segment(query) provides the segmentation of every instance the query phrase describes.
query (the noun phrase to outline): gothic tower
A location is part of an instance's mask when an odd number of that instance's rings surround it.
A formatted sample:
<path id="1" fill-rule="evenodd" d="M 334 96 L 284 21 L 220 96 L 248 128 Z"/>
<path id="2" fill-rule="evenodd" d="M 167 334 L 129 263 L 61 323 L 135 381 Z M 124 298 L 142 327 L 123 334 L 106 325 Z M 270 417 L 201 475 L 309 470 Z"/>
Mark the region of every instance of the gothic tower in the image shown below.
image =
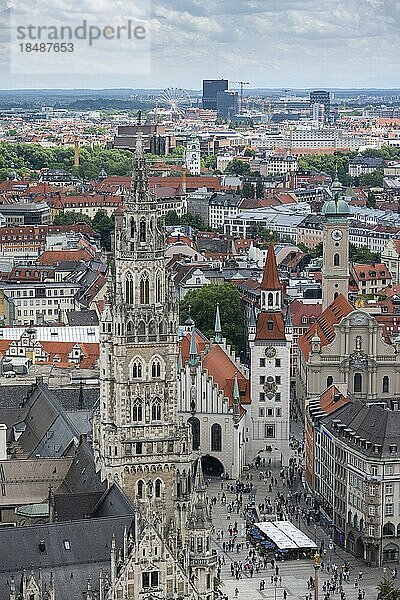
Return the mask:
<path id="1" fill-rule="evenodd" d="M 109 278 L 107 295 L 101 321 L 100 348 L 100 394 L 99 407 L 94 419 L 94 448 L 96 467 L 109 485 L 116 481 L 139 507 L 147 503 L 147 490 L 151 488 L 160 514 L 164 515 L 166 527 L 174 526 L 182 537 L 185 528 L 191 483 L 191 437 L 188 425 L 178 425 L 176 380 L 177 376 L 177 336 L 178 314 L 173 285 L 165 266 L 163 236 L 157 225 L 157 207 L 155 196 L 149 190 L 142 145 L 139 138 L 134 157 L 132 183 L 124 201 L 124 208 L 116 214 L 115 237 L 115 277 Z"/>
<path id="2" fill-rule="evenodd" d="M 322 287 L 322 310 L 325 310 L 340 293 L 347 298 L 348 294 L 349 266 L 349 225 L 348 221 L 349 213 L 349 207 L 346 201 L 342 199 L 342 187 L 337 177 L 336 177 L 331 187 L 333 199 L 325 203 L 322 210 L 325 218 L 324 227 L 323 252 Z"/>
<path id="3" fill-rule="evenodd" d="M 256 325 L 249 330 L 249 340 L 251 356 L 251 401 L 250 413 L 251 421 L 249 446 L 247 462 L 253 462 L 265 458 L 269 458 L 287 465 L 289 434 L 290 378 L 290 341 L 285 333 L 285 325 L 282 313 L 282 290 L 277 268 L 274 247 L 271 243 L 268 250 L 261 286 L 261 309 L 257 317 Z"/>
<path id="4" fill-rule="evenodd" d="M 208 600 L 213 592 L 214 586 L 214 581 L 217 559 L 217 555 L 215 551 L 211 549 L 211 540 L 212 522 L 207 501 L 206 490 L 202 468 L 201 458 L 199 457 L 197 464 L 191 508 L 188 521 L 188 545 L 189 571 L 190 579 L 194 582 L 198 592 L 198 600 Z"/>

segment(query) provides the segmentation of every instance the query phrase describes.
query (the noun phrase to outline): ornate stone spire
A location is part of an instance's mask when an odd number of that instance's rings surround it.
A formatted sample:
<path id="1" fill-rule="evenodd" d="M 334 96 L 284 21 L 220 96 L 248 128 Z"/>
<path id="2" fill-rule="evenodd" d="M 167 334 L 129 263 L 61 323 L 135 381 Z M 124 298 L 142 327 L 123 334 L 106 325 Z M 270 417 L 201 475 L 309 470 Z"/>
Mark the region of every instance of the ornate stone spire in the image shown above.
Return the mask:
<path id="1" fill-rule="evenodd" d="M 203 475 L 201 457 L 199 457 L 197 463 L 195 477 L 191 510 L 188 520 L 188 528 L 193 529 L 209 529 L 212 525 L 212 523 L 208 507 L 206 493 L 206 488 Z"/>
<path id="2" fill-rule="evenodd" d="M 221 343 L 222 339 L 222 335 L 221 337 L 222 332 L 220 316 L 219 304 L 218 302 L 216 307 L 215 324 L 215 328 L 214 326 L 215 334 L 215 342 L 220 343 Z"/>
<path id="3" fill-rule="evenodd" d="M 198 353 L 196 340 L 195 331 L 195 327 L 193 324 L 192 328 L 190 346 L 190 362 L 191 366 L 195 366 L 197 365 Z"/>

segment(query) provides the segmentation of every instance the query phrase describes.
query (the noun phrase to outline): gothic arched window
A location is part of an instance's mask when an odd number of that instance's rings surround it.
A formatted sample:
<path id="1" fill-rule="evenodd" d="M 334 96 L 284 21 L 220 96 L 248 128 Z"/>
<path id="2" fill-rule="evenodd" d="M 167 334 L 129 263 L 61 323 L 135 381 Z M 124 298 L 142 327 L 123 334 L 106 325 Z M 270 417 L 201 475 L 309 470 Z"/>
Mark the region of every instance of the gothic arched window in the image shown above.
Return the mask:
<path id="1" fill-rule="evenodd" d="M 138 324 L 137 331 L 139 338 L 144 338 L 146 334 L 145 323 L 142 321 L 141 320 Z"/>
<path id="2" fill-rule="evenodd" d="M 151 370 L 152 378 L 159 378 L 161 375 L 161 365 L 159 360 L 157 359 L 153 361 Z"/>
<path id="3" fill-rule="evenodd" d="M 162 280 L 161 276 L 159 272 L 157 272 L 155 283 L 155 290 L 156 302 L 159 303 L 162 301 Z"/>
<path id="4" fill-rule="evenodd" d="M 334 266 L 340 266 L 340 255 L 337 253 L 335 253 L 333 258 L 333 262 Z"/>
<path id="5" fill-rule="evenodd" d="M 155 398 L 152 403 L 151 412 L 153 421 L 160 421 L 161 419 L 161 403 L 160 398 Z"/>
<path id="6" fill-rule="evenodd" d="M 138 499 L 143 499 L 144 486 L 144 482 L 141 480 L 140 479 L 137 483 L 137 495 Z"/>
<path id="7" fill-rule="evenodd" d="M 127 304 L 132 304 L 134 303 L 133 284 L 133 280 L 132 276 L 129 272 L 126 276 L 125 283 L 125 300 Z"/>
<path id="8" fill-rule="evenodd" d="M 131 321 L 128 321 L 126 328 L 127 337 L 129 338 L 133 337 L 134 333 L 133 329 L 133 325 Z"/>
<path id="9" fill-rule="evenodd" d="M 141 422 L 143 418 L 143 410 L 142 401 L 140 398 L 136 398 L 133 403 L 132 410 L 132 421 L 135 422 Z"/>
<path id="10" fill-rule="evenodd" d="M 211 428 L 211 451 L 222 451 L 222 430 L 221 425 L 217 424 L 219 423 L 214 423 Z"/>
<path id="11" fill-rule="evenodd" d="M 273 306 L 273 295 L 274 294 L 270 293 L 268 295 L 268 306 Z"/>
<path id="12" fill-rule="evenodd" d="M 156 329 L 154 321 L 150 321 L 148 328 L 149 337 L 149 341 L 155 341 L 156 339 Z"/>
<path id="13" fill-rule="evenodd" d="M 149 280 L 147 274 L 143 274 L 141 278 L 140 283 L 140 304 L 149 304 Z"/>
<path id="14" fill-rule="evenodd" d="M 354 376 L 354 391 L 355 393 L 360 392 L 362 392 L 362 374 L 360 373 L 355 373 Z"/>
<path id="15" fill-rule="evenodd" d="M 382 392 L 384 393 L 388 393 L 389 391 L 389 378 L 388 376 L 384 376 L 383 378 L 382 385 Z"/>
<path id="16" fill-rule="evenodd" d="M 140 222 L 139 230 L 140 234 L 140 242 L 146 242 L 146 222 L 143 218 Z"/>
<path id="17" fill-rule="evenodd" d="M 166 335 L 166 325 L 164 321 L 161 321 L 159 325 L 159 331 L 160 341 L 165 341 Z"/>
<path id="18" fill-rule="evenodd" d="M 133 217 L 131 220 L 131 228 L 130 226 L 131 231 L 130 233 L 132 240 L 135 236 L 135 229 L 136 231 L 135 221 Z"/>
<path id="19" fill-rule="evenodd" d="M 142 376 L 142 365 L 141 361 L 137 359 L 133 364 L 132 369 L 132 378 L 136 379 L 140 379 Z"/>
<path id="20" fill-rule="evenodd" d="M 155 492 L 155 498 L 160 498 L 161 496 L 162 482 L 160 479 L 156 479 L 155 484 L 154 490 Z"/>
<path id="21" fill-rule="evenodd" d="M 194 450 L 198 450 L 200 446 L 200 422 L 198 418 L 196 417 L 190 417 L 187 422 L 191 425 L 192 433 L 192 449 Z"/>

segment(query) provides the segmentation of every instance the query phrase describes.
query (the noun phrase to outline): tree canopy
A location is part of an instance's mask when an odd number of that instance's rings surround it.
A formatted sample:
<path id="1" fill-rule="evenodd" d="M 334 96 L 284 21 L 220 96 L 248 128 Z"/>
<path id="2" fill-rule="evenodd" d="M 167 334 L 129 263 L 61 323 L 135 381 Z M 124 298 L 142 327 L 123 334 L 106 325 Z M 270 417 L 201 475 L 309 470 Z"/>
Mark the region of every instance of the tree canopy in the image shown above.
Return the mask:
<path id="1" fill-rule="evenodd" d="M 248 163 L 236 158 L 229 162 L 225 171 L 227 174 L 234 175 L 238 175 L 236 176 L 242 175 L 242 176 L 250 174 L 250 166 Z"/>
<path id="2" fill-rule="evenodd" d="M 368 247 L 364 246 L 358 248 L 354 244 L 350 243 L 349 246 L 349 254 L 350 262 L 363 264 L 368 263 L 375 263 L 380 261 L 380 256 L 378 253 L 374 253 L 369 250 Z"/>
<path id="3" fill-rule="evenodd" d="M 202 333 L 208 337 L 214 337 L 215 316 L 217 304 L 219 304 L 222 330 L 222 334 L 235 349 L 240 352 L 245 349 L 245 336 L 244 315 L 238 290 L 234 285 L 227 283 L 222 284 L 214 284 L 206 285 L 198 290 L 194 290 L 186 294 L 180 305 L 180 322 L 183 324 L 190 314 L 196 326 Z"/>
<path id="4" fill-rule="evenodd" d="M 54 220 L 54 225 L 71 225 L 80 222 L 85 222 L 92 226 L 94 231 L 99 234 L 101 246 L 110 252 L 111 248 L 111 237 L 115 224 L 114 216 L 110 217 L 108 216 L 106 211 L 100 208 L 96 213 L 92 220 L 88 215 L 73 211 L 57 214 Z"/>

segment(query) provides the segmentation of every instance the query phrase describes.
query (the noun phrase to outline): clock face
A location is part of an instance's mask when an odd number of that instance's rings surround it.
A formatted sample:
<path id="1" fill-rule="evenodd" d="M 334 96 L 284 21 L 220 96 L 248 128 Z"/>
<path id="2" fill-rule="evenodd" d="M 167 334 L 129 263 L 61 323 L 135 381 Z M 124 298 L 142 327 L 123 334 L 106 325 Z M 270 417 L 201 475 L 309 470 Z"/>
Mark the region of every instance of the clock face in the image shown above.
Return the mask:
<path id="1" fill-rule="evenodd" d="M 274 347 L 270 346 L 265 349 L 265 354 L 267 358 L 273 358 L 276 354 L 276 350 Z"/>
<path id="2" fill-rule="evenodd" d="M 343 236 L 343 232 L 341 230 L 337 229 L 336 229 L 332 231 L 331 236 L 334 241 L 339 241 L 341 240 Z"/>

